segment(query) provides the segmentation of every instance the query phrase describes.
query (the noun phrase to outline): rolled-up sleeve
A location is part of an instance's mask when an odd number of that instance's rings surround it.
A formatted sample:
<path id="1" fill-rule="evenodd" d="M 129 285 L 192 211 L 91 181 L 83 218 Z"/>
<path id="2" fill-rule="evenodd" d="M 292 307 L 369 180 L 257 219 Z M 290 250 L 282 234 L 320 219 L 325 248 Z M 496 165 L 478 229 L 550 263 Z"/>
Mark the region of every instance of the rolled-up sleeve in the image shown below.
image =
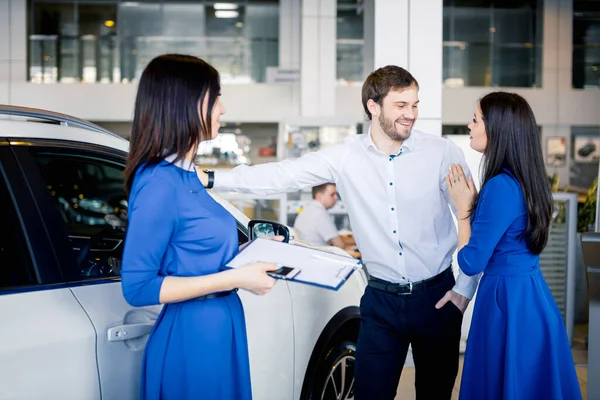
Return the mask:
<path id="1" fill-rule="evenodd" d="M 134 184 L 130 195 L 129 206 L 129 224 L 126 236 L 121 270 L 123 295 L 129 304 L 136 307 L 159 304 L 161 286 L 165 277 L 160 275 L 160 269 L 167 247 L 175 229 L 177 220 L 177 207 L 174 200 L 175 191 L 172 185 L 163 178 L 142 176 L 140 182 Z"/>
<path id="2" fill-rule="evenodd" d="M 251 166 L 239 166 L 229 171 L 215 171 L 214 189 L 222 191 L 232 191 L 265 196 L 281 193 L 294 191 L 330 182 L 334 184 L 337 180 L 337 174 L 346 157 L 346 147 L 343 144 L 328 146 L 316 152 L 308 153 L 297 159 L 288 160 Z"/>

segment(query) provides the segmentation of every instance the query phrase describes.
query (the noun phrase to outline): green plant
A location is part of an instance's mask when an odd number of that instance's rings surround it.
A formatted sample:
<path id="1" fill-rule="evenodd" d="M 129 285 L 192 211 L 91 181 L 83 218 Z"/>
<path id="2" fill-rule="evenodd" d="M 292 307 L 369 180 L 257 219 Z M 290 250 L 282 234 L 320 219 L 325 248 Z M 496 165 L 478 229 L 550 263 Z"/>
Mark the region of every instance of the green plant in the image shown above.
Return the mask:
<path id="1" fill-rule="evenodd" d="M 563 201 L 553 201 L 553 210 L 551 222 L 552 224 L 561 225 L 565 223 L 566 215 L 566 203 Z M 567 192 L 568 188 L 567 186 L 560 191 L 560 178 L 557 172 L 552 175 L 547 177 L 552 193 L 557 193 L 561 192 L 563 193 Z"/>
<path id="2" fill-rule="evenodd" d="M 559 192 L 560 183 L 560 179 L 559 174 L 555 172 L 552 176 L 547 176 L 548 182 L 550 186 L 552 192 Z M 566 192 L 567 191 L 567 187 L 565 187 L 562 191 L 562 192 Z"/>
<path id="3" fill-rule="evenodd" d="M 593 229 L 593 225 L 595 221 L 597 198 L 598 180 L 598 176 L 594 181 L 591 187 L 588 189 L 584 203 L 579 207 L 578 211 L 578 215 L 577 232 L 586 232 Z"/>

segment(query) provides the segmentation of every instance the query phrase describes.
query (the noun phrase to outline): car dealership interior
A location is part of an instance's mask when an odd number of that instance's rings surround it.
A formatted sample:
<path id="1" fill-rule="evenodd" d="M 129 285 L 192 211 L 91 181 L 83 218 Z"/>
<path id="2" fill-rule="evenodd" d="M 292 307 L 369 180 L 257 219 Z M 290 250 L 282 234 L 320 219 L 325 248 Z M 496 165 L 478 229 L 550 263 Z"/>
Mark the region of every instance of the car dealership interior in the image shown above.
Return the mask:
<path id="1" fill-rule="evenodd" d="M 280 277 L 270 293 L 260 297 L 235 288 L 243 304 L 247 328 L 252 399 L 355 399 L 355 360 L 361 327 L 361 298 L 380 269 L 368 266 L 373 250 L 368 238 L 379 229 L 364 230 L 363 221 L 379 213 L 355 203 L 358 197 L 336 170 L 331 181 L 313 185 L 314 167 L 285 190 L 270 190 L 271 175 L 254 177 L 265 182 L 259 190 L 221 190 L 240 170 L 273 164 L 300 166 L 318 162 L 321 152 L 370 137 L 373 121 L 367 115 L 363 89 L 371 72 L 388 65 L 403 67 L 418 83 L 418 112 L 410 129 L 434 136 L 460 150 L 478 192 L 485 182 L 486 154 L 472 148 L 474 113 L 485 94 L 502 90 L 525 98 L 534 113 L 552 206 L 547 244 L 539 256 L 539 268 L 560 314 L 582 399 L 600 400 L 600 211 L 597 206 L 600 159 L 600 0 L 0 0 L 0 199 L 7 214 L 0 214 L 0 315 L 0 349 L 0 399 L 119 399 L 158 398 L 139 390 L 145 347 L 165 312 L 158 304 L 135 306 L 122 292 L 120 271 L 132 210 L 124 186 L 140 80 L 150 62 L 163 54 L 185 54 L 203 59 L 218 71 L 223 111 L 217 137 L 199 143 L 190 159 L 196 171 L 210 171 L 211 202 L 220 205 L 235 222 L 240 249 L 260 235 L 285 235 L 285 241 L 356 261 L 360 269 L 333 290 Z M 460 387 L 478 295 L 477 291 L 461 316 L 458 369 L 451 399 L 467 398 Z M 395 399 L 417 399 L 417 369 L 411 345 L 399 380 Z M 390 171 L 354 158 L 352 175 L 371 183 Z M 455 236 L 450 265 L 455 278 L 461 273 Z M 385 211 L 410 212 L 386 198 Z M 542 398 L 503 394 L 497 399 Z M 438 226 L 433 211 L 422 219 Z M 402 150 L 386 159 L 402 158 Z M 426 173 L 415 168 L 408 175 Z M 405 250 L 398 239 L 400 258 Z"/>

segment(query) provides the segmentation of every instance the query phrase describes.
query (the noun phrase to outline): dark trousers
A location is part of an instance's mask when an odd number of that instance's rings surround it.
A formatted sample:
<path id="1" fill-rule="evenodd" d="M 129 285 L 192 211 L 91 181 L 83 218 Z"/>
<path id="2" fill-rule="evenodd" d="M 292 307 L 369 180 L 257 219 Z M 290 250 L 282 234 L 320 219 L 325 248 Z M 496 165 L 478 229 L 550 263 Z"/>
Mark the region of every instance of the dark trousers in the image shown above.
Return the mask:
<path id="1" fill-rule="evenodd" d="M 355 399 L 360 400 L 393 400 L 396 395 L 400 377 L 410 343 L 412 350 L 416 375 L 415 387 L 417 400 L 450 400 L 458 370 L 459 346 L 463 313 L 450 301 L 438 311 L 434 306 L 455 283 L 453 274 L 446 274 L 445 278 L 425 290 L 410 294 L 401 295 L 387 292 L 368 286 L 360 304 L 361 320 L 360 331 L 357 346 L 355 370 Z"/>

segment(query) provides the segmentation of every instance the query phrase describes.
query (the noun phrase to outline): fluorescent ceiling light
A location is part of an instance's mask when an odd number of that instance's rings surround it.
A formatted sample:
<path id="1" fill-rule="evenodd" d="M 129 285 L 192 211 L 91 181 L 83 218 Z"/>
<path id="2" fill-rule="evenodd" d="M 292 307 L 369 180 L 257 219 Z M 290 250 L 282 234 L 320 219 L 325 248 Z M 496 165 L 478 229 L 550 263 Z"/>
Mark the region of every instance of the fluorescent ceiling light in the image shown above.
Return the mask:
<path id="1" fill-rule="evenodd" d="M 230 3 L 215 3 L 214 5 L 214 9 L 217 10 L 236 10 L 238 7 L 238 5 Z"/>
<path id="2" fill-rule="evenodd" d="M 215 11 L 215 17 L 218 18 L 237 18 L 239 15 L 238 11 L 232 10 L 219 10 Z"/>

